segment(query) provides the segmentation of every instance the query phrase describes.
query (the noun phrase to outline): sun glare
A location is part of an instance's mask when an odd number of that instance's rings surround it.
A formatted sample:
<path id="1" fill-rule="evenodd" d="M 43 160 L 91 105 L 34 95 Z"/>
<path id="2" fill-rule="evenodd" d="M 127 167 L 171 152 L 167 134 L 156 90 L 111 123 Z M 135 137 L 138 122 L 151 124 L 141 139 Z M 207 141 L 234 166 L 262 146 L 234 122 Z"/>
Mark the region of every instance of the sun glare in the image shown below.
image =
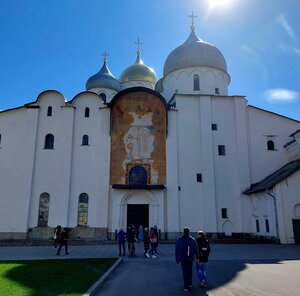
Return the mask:
<path id="1" fill-rule="evenodd" d="M 233 0 L 209 0 L 209 5 L 211 9 L 221 7 L 227 7 L 233 3 Z"/>
<path id="2" fill-rule="evenodd" d="M 206 3 L 206 7 L 205 11 L 204 18 L 207 19 L 213 14 L 216 12 L 217 13 L 224 13 L 224 12 L 232 9 L 234 5 L 238 2 L 235 0 L 206 0 L 205 3 Z"/>

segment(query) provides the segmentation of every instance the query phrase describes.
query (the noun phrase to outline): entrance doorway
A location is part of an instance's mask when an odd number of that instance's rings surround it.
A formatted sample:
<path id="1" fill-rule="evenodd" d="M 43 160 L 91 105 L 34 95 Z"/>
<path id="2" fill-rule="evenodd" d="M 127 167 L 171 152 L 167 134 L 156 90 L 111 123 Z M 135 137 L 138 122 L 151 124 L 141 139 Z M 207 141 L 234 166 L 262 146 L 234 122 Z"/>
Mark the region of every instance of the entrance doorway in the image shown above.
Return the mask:
<path id="1" fill-rule="evenodd" d="M 294 236 L 295 242 L 296 244 L 300 244 L 300 219 L 293 219 L 293 226 Z"/>
<path id="2" fill-rule="evenodd" d="M 141 224 L 144 227 L 149 227 L 149 205 L 147 204 L 128 204 L 127 207 L 127 229 L 129 225 L 134 224 L 137 229 Z"/>

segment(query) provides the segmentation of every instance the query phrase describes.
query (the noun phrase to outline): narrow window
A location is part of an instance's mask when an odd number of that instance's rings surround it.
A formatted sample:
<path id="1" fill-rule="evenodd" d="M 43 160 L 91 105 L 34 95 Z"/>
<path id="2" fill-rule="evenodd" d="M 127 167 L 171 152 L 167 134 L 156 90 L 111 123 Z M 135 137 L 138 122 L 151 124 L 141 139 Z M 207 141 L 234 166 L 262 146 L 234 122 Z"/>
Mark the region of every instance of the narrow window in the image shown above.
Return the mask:
<path id="1" fill-rule="evenodd" d="M 88 194 L 84 193 L 81 193 L 79 196 L 78 209 L 78 226 L 87 226 L 88 222 Z"/>
<path id="2" fill-rule="evenodd" d="M 259 221 L 260 220 L 256 219 L 256 232 L 260 232 L 260 228 Z"/>
<path id="3" fill-rule="evenodd" d="M 274 151 L 275 149 L 275 145 L 273 140 L 268 140 L 267 143 L 267 150 Z"/>
<path id="4" fill-rule="evenodd" d="M 47 116 L 52 116 L 52 107 L 50 106 L 48 106 L 47 111 Z"/>
<path id="5" fill-rule="evenodd" d="M 0 133 L 0 144 L 1 146 L 1 141 L 2 137 Z"/>
<path id="6" fill-rule="evenodd" d="M 82 138 L 82 145 L 89 145 L 89 139 L 88 135 L 84 135 Z"/>
<path id="7" fill-rule="evenodd" d="M 211 127 L 212 125 L 212 130 L 218 130 L 218 128 L 217 124 L 212 124 Z"/>
<path id="8" fill-rule="evenodd" d="M 89 117 L 90 115 L 90 110 L 87 106 L 85 109 L 85 117 Z"/>
<path id="9" fill-rule="evenodd" d="M 219 88 L 215 88 L 215 94 L 219 94 Z"/>
<path id="10" fill-rule="evenodd" d="M 45 136 L 45 140 L 44 147 L 46 149 L 54 149 L 54 136 L 52 134 L 48 134 Z"/>
<path id="11" fill-rule="evenodd" d="M 50 195 L 47 193 L 42 193 L 40 196 L 39 203 L 39 207 L 38 222 L 38 226 L 41 227 L 47 227 L 48 225 L 49 208 L 50 200 Z"/>
<path id="12" fill-rule="evenodd" d="M 140 166 L 134 166 L 134 167 L 130 169 L 129 174 L 129 184 L 138 185 L 146 185 L 147 183 L 147 173 L 146 169 Z"/>
<path id="13" fill-rule="evenodd" d="M 265 224 L 266 232 L 269 233 L 270 231 L 269 227 L 269 223 L 268 219 L 265 219 Z"/>
<path id="14" fill-rule="evenodd" d="M 105 102 L 106 104 L 106 100 L 107 98 L 105 93 L 100 93 L 100 96 L 104 104 Z"/>
<path id="15" fill-rule="evenodd" d="M 225 149 L 225 145 L 218 145 L 218 154 L 224 156 L 226 153 Z"/>
<path id="16" fill-rule="evenodd" d="M 221 211 L 222 218 L 228 218 L 227 209 L 228 208 L 222 208 Z"/>
<path id="17" fill-rule="evenodd" d="M 195 92 L 196 90 L 200 90 L 200 87 L 199 76 L 200 75 L 196 74 L 194 76 L 194 88 Z"/>
<path id="18" fill-rule="evenodd" d="M 202 175 L 203 174 L 199 173 L 197 175 L 197 182 L 202 182 Z"/>

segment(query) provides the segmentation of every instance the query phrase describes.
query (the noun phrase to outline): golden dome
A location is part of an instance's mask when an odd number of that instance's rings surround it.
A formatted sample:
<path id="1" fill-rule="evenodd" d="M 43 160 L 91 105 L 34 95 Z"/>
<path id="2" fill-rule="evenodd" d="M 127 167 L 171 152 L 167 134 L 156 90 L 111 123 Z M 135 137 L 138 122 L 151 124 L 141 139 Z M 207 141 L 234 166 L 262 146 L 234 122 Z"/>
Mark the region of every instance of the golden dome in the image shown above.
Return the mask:
<path id="1" fill-rule="evenodd" d="M 153 69 L 144 64 L 142 60 L 140 58 L 140 53 L 138 50 L 137 54 L 137 58 L 134 64 L 126 68 L 122 73 L 119 79 L 120 82 L 123 83 L 133 81 L 142 81 L 149 82 L 154 84 L 156 83 L 158 79 L 156 74 Z"/>

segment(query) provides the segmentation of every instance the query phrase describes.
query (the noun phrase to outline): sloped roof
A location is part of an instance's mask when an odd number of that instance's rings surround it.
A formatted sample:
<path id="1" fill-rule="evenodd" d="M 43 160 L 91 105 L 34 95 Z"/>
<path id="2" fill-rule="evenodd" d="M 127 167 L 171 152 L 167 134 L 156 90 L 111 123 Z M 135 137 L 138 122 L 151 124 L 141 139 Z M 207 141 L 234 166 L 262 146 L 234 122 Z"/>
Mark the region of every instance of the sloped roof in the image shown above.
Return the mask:
<path id="1" fill-rule="evenodd" d="M 251 184 L 250 188 L 243 192 L 245 194 L 250 194 L 254 193 L 271 189 L 273 186 L 285 179 L 299 169 L 300 169 L 300 159 L 289 162 L 285 165 L 273 173 L 257 183 Z"/>

